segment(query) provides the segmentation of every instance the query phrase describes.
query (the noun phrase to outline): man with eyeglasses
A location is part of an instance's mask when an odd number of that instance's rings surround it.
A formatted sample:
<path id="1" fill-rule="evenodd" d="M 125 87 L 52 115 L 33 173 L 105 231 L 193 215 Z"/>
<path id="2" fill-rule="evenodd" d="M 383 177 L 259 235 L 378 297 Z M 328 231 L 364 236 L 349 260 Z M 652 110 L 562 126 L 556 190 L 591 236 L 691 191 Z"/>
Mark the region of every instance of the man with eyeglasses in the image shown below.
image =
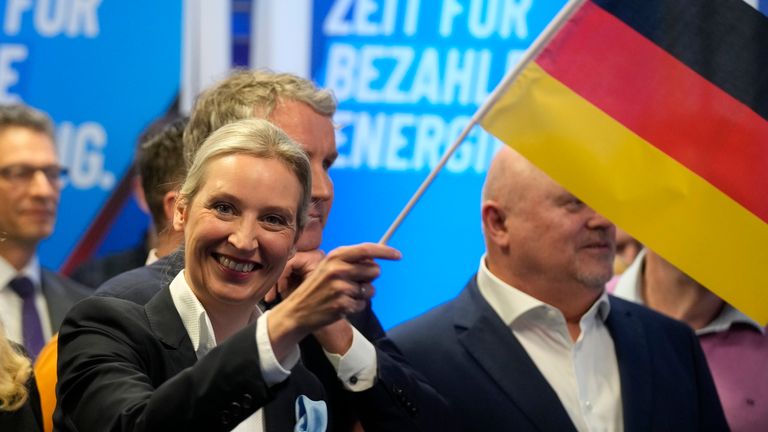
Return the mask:
<path id="1" fill-rule="evenodd" d="M 84 286 L 42 268 L 36 254 L 38 244 L 53 233 L 63 176 L 66 171 L 59 162 L 54 142 L 53 124 L 46 114 L 24 105 L 0 105 L 0 319 L 9 339 L 24 345 L 30 356 L 34 358 L 45 343 L 58 329 L 67 311 L 75 303 L 92 292 Z"/>

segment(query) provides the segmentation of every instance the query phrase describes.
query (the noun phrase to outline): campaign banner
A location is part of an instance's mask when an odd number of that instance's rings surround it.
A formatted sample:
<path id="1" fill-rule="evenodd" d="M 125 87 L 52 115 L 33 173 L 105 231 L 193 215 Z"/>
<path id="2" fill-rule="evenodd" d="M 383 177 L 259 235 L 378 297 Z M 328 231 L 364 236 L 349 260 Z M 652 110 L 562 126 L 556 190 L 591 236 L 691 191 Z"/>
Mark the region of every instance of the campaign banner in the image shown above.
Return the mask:
<path id="1" fill-rule="evenodd" d="M 182 0 L 168 1 L 133 0 L 129 2 L 93 0 L 0 0 L 0 104 L 22 102 L 48 112 L 56 123 L 56 137 L 61 163 L 70 170 L 62 192 L 56 229 L 52 237 L 45 241 L 40 248 L 41 264 L 57 270 L 71 253 L 116 186 L 127 173 L 131 165 L 137 137 L 152 120 L 163 114 L 178 93 L 180 76 Z M 123 222 L 122 233 L 141 233 L 147 218 L 132 218 Z"/>
<path id="2" fill-rule="evenodd" d="M 324 249 L 365 241 L 378 241 L 414 192 L 507 71 L 515 65 L 530 44 L 563 5 L 566 0 L 447 0 L 443 1 L 397 0 L 327 0 L 314 2 L 313 22 L 312 77 L 321 85 L 334 91 L 339 103 L 337 143 L 339 155 L 331 173 L 336 186 L 336 196 L 324 239 Z M 375 284 L 377 291 L 373 306 L 386 329 L 455 296 L 476 271 L 484 250 L 480 219 L 481 187 L 491 158 L 501 144 L 478 127 L 474 129 L 389 243 L 403 252 L 402 262 L 382 263 L 383 274 Z"/>

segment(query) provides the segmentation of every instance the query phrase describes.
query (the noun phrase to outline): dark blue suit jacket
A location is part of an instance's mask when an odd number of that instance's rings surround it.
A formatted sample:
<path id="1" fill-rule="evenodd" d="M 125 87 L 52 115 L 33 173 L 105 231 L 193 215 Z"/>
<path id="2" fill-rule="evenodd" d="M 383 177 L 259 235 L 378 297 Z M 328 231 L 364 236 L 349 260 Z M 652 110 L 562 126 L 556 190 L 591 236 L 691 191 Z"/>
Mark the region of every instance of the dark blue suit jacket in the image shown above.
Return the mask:
<path id="1" fill-rule="evenodd" d="M 448 400 L 462 429 L 468 431 L 512 430 L 517 431 L 576 431 L 574 426 L 556 394 L 530 358 L 520 343 L 482 296 L 473 277 L 457 298 L 391 330 L 389 335 L 411 364 Z M 709 370 L 695 334 L 686 326 L 643 307 L 611 297 L 611 310 L 606 323 L 614 342 L 620 377 L 625 431 L 723 431 L 728 429 Z"/>
<path id="2" fill-rule="evenodd" d="M 136 247 L 97 258 L 92 258 L 82 263 L 68 275 L 73 280 L 95 289 L 106 281 L 115 276 L 125 272 L 145 265 L 149 249 L 146 240 Z"/>
<path id="3" fill-rule="evenodd" d="M 421 377 L 411 369 L 391 342 L 385 338 L 385 334 L 369 303 L 363 312 L 348 316 L 349 321 L 369 340 L 376 345 L 378 366 L 377 383 L 372 389 L 358 393 L 349 392 L 344 389 L 316 340 L 311 336 L 304 339 L 300 345 L 303 365 L 321 381 L 325 389 L 330 418 L 329 431 L 349 431 L 356 420 L 361 420 L 366 431 L 452 430 L 454 425 L 447 422 L 447 403 Z M 95 296 L 114 297 L 127 300 L 142 305 L 150 301 L 161 288 L 167 286 L 183 267 L 183 257 L 174 253 L 149 266 L 141 267 L 122 274 L 106 282 L 96 291 Z"/>

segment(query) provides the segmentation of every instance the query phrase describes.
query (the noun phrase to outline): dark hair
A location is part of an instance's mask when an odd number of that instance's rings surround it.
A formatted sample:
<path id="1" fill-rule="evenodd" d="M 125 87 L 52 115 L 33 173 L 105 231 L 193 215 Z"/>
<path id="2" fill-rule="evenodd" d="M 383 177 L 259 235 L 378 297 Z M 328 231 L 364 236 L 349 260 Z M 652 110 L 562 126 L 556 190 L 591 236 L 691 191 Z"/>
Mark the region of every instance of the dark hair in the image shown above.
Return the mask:
<path id="1" fill-rule="evenodd" d="M 183 144 L 182 137 L 188 118 L 180 118 L 168 124 L 156 134 L 148 138 L 137 148 L 136 164 L 141 180 L 141 184 L 156 230 L 159 232 L 166 228 L 168 221 L 165 214 L 163 202 L 165 196 L 168 192 L 179 188 L 186 175 L 186 168 L 183 157 Z"/>

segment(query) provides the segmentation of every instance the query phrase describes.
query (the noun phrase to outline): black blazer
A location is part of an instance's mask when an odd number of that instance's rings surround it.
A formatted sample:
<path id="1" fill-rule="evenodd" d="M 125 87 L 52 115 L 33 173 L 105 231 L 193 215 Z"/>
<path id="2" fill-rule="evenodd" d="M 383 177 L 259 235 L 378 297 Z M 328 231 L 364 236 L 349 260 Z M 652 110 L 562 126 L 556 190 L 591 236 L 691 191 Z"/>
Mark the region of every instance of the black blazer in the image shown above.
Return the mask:
<path id="1" fill-rule="evenodd" d="M 198 361 L 187 333 L 172 301 L 169 289 L 165 288 L 144 307 L 128 301 L 112 298 L 92 297 L 76 305 L 65 320 L 59 336 L 58 403 L 54 422 L 60 431 L 149 431 L 172 430 L 197 431 L 229 431 L 260 407 L 264 407 L 266 431 L 293 431 L 295 420 L 294 407 L 296 398 L 302 394 L 314 400 L 323 400 L 324 391 L 318 380 L 300 364 L 295 367 L 287 380 L 271 388 L 266 385 L 261 375 L 255 337 L 255 322 L 242 330 Z"/>
<path id="2" fill-rule="evenodd" d="M 481 295 L 474 277 L 457 298 L 429 312 L 390 331 L 389 335 L 413 366 L 424 375 L 448 401 L 463 431 L 507 430 L 522 431 L 576 431 L 574 426 L 556 394 L 530 358 L 521 344 Z M 728 429 L 710 373 L 696 336 L 687 326 L 645 308 L 610 296 L 611 310 L 606 324 L 614 342 L 619 369 L 625 431 L 724 431 Z"/>
<path id="3" fill-rule="evenodd" d="M 385 338 L 385 334 L 369 303 L 366 309 L 360 313 L 348 316 L 349 321 L 369 340 L 376 346 L 378 367 L 376 385 L 365 392 L 353 393 L 345 390 L 316 340 L 311 336 L 304 339 L 300 345 L 303 365 L 321 381 L 325 389 L 329 411 L 329 431 L 349 431 L 357 420 L 361 421 L 367 432 L 382 431 L 414 431 L 451 430 L 455 426 L 448 421 L 447 402 L 409 366 L 395 346 Z M 183 266 L 183 258 L 174 253 L 150 265 L 121 274 L 106 282 L 96 291 L 95 296 L 114 297 L 144 305 L 162 288 L 167 287 Z"/>
<path id="4" fill-rule="evenodd" d="M 48 270 L 42 268 L 41 275 L 41 287 L 43 295 L 46 300 L 52 331 L 55 334 L 59 329 L 64 318 L 69 310 L 74 304 L 88 296 L 93 294 L 93 290 L 70 279 Z"/>

